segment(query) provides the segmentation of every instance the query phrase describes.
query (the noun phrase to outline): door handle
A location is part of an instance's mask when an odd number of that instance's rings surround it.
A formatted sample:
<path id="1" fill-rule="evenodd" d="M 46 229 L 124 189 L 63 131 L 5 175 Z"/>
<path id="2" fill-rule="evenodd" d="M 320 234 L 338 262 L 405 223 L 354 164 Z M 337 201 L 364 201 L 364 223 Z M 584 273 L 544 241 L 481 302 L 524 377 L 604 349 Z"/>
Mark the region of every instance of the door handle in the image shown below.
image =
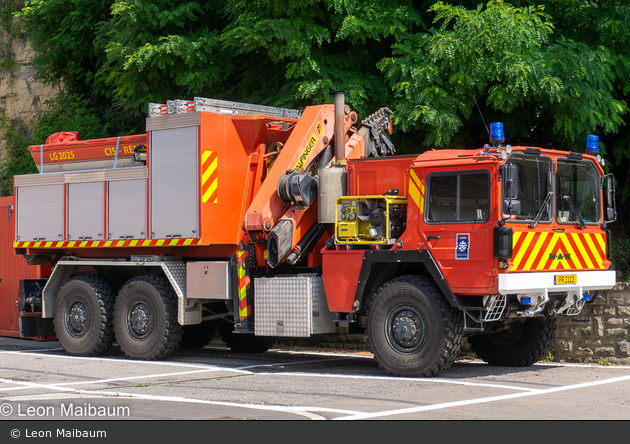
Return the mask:
<path id="1" fill-rule="evenodd" d="M 425 238 L 429 241 L 430 240 L 436 239 L 438 240 L 442 238 L 439 236 L 428 236 Z"/>

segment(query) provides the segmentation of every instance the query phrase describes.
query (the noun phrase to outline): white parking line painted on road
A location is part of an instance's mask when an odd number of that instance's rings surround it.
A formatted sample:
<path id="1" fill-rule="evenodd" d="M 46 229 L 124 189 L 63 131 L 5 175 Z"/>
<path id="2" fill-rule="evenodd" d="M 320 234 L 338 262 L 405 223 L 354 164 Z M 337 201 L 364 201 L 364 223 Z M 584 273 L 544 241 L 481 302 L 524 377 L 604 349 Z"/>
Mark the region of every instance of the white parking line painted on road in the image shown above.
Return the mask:
<path id="1" fill-rule="evenodd" d="M 102 361 L 109 362 L 126 363 L 142 365 L 165 366 L 183 367 L 192 368 L 200 368 L 204 369 L 208 367 L 208 365 L 196 364 L 188 364 L 170 361 L 148 361 L 136 360 L 125 358 L 88 357 L 75 356 L 56 354 L 44 354 L 44 356 L 55 358 L 75 360 L 81 360 Z M 31 354 L 31 351 L 0 351 L 0 354 L 8 354 L 27 355 Z M 41 356 L 41 353 L 36 355 Z"/>
<path id="2" fill-rule="evenodd" d="M 252 374 L 252 372 L 234 369 L 226 369 L 218 367 L 213 367 L 202 370 L 202 369 L 183 372 L 177 372 L 157 374 L 139 375 L 135 376 L 115 378 L 95 380 L 87 380 L 66 382 L 60 383 L 40 384 L 45 387 L 61 387 L 79 385 L 85 385 L 123 381 L 134 380 L 143 380 L 164 377 L 177 376 L 212 372 L 216 372 L 224 370 L 227 372 L 235 372 L 243 374 Z M 21 386 L 19 387 L 9 387 L 4 389 L 0 389 L 0 392 L 8 391 L 23 390 L 30 387 L 25 386 Z M 0 379 L 0 382 L 15 382 L 11 380 Z"/>
<path id="3" fill-rule="evenodd" d="M 27 353 L 31 352 L 36 353 L 36 352 L 57 351 L 63 351 L 63 348 L 59 347 L 57 348 L 44 348 L 36 349 L 22 350 L 4 351 L 0 352 L 1 353 Z"/>
<path id="4" fill-rule="evenodd" d="M 548 394 L 563 391 L 573 390 L 600 385 L 608 384 L 630 380 L 630 374 L 629 375 L 590 382 L 550 388 L 548 389 L 539 389 L 528 392 L 465 400 L 402 409 L 377 412 L 365 413 L 345 417 L 335 418 L 341 420 L 359 420 L 385 417 L 434 410 L 492 402 Z"/>
<path id="5" fill-rule="evenodd" d="M 495 402 L 533 396 L 539 396 L 562 391 L 582 389 L 588 387 L 630 380 L 630 375 L 590 382 L 543 389 L 534 389 L 509 385 L 463 381 L 455 379 L 429 378 L 405 378 L 389 376 L 341 375 L 323 373 L 273 372 L 254 372 L 254 368 L 291 366 L 316 362 L 327 362 L 331 360 L 304 360 L 289 362 L 250 365 L 238 367 L 219 367 L 201 364 L 191 364 L 167 361 L 138 361 L 125 358 L 82 357 L 54 354 L 43 354 L 38 351 L 0 351 L 0 354 L 34 355 L 65 359 L 100 361 L 109 361 L 121 364 L 141 365 L 145 364 L 166 367 L 179 367 L 195 369 L 189 371 L 162 373 L 96 380 L 84 380 L 47 384 L 0 379 L 0 383 L 15 385 L 0 390 L 2 392 L 37 388 L 59 392 L 95 396 L 117 396 L 167 402 L 202 404 L 250 409 L 275 411 L 301 415 L 313 419 L 325 419 L 319 413 L 330 413 L 343 416 L 336 418 L 350 420 L 378 418 L 485 403 Z M 115 392 L 110 388 L 103 390 L 91 390 L 71 387 L 82 385 L 130 380 L 137 380 L 222 371 L 263 376 L 281 376 L 386 380 L 391 380 L 487 387 L 519 391 L 517 393 L 413 407 L 375 412 L 367 412 L 311 406 L 293 406 L 246 404 L 234 402 L 223 402 L 184 397 Z M 569 364 L 554 363 L 544 364 L 535 364 L 554 367 L 587 367 L 603 369 L 601 365 Z M 321 357 L 321 353 L 301 352 L 293 354 L 315 355 Z M 626 366 L 611 366 L 610 370 L 626 369 L 630 367 Z M 334 354 L 332 360 L 345 359 L 343 355 Z M 19 398 L 24 401 L 25 396 Z"/>
<path id="6" fill-rule="evenodd" d="M 171 396 L 154 395 L 129 393 L 115 391 L 75 389 L 67 387 L 58 387 L 54 385 L 42 384 L 19 381 L 10 381 L 31 388 L 41 388 L 87 395 L 96 395 L 122 397 L 158 401 L 185 403 L 202 404 L 260 410 L 283 412 L 302 415 L 315 412 L 354 415 L 360 414 L 363 412 L 352 410 L 310 406 L 285 406 L 275 405 L 245 404 L 230 402 L 213 401 L 200 399 Z M 6 380 L 0 379 L 0 383 Z"/>
<path id="7" fill-rule="evenodd" d="M 281 372 L 277 373 L 255 373 L 259 376 L 265 376 L 269 375 L 276 376 L 292 376 L 330 378 L 357 379 L 384 380 L 394 380 L 404 382 L 442 383 L 447 384 L 462 385 L 480 387 L 487 387 L 521 391 L 534 391 L 539 389 L 527 388 L 517 386 L 487 383 L 479 383 L 449 379 L 435 378 L 419 378 L 407 377 L 356 375 L 327 374 L 317 373 L 309 373 Z"/>
<path id="8" fill-rule="evenodd" d="M 346 359 L 338 357 L 334 359 L 328 359 L 324 361 L 320 360 L 311 360 L 295 361 L 279 363 L 255 364 L 245 366 L 237 367 L 235 368 L 243 370 L 261 367 L 276 367 L 300 365 L 301 364 L 320 363 L 341 360 Z"/>

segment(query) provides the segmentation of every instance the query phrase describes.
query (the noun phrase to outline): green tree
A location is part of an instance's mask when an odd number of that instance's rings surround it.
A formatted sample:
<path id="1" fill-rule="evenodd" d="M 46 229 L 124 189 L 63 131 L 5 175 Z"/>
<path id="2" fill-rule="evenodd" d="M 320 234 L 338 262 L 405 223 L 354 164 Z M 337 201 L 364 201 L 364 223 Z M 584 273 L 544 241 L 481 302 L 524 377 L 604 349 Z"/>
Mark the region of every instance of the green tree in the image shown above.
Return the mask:
<path id="1" fill-rule="evenodd" d="M 395 110 L 395 141 L 399 153 L 417 153 L 429 147 L 478 147 L 487 141 L 485 121 L 504 121 L 508 142 L 581 151 L 587 134 L 598 134 L 610 167 L 618 176 L 621 201 L 630 197 L 630 139 L 627 106 L 630 84 L 629 56 L 630 6 L 620 0 L 513 0 L 512 5 L 501 1 L 480 2 L 467 0 L 445 2 L 396 0 L 384 3 L 376 0 L 228 0 L 224 2 L 176 0 L 27 0 L 21 15 L 38 54 L 33 63 L 44 81 L 65 86 L 63 98 L 79 98 L 84 114 L 97 116 L 98 126 L 111 136 L 142 130 L 147 103 L 203 96 L 295 108 L 330 101 L 330 91 L 345 90 L 347 103 L 363 117 L 384 105 Z M 45 127 L 52 132 L 55 122 L 49 120 Z M 88 128 L 71 128 L 87 135 Z M 72 124 L 88 125 L 88 118 Z M 56 131 L 67 123 L 60 119 Z"/>
<path id="2" fill-rule="evenodd" d="M 267 103 L 289 106 L 331 102 L 330 93 L 337 90 L 345 90 L 347 102 L 363 117 L 388 103 L 392 96 L 376 66 L 377 62 L 390 53 L 392 44 L 402 40 L 422 21 L 410 1 L 396 0 L 385 3 L 376 0 L 360 1 L 340 1 L 324 0 L 304 2 L 287 0 L 281 1 L 260 0 L 254 1 L 239 0 L 231 3 L 230 12 L 231 21 L 223 35 L 223 42 L 238 56 L 242 74 L 242 90 L 248 97 L 259 98 Z"/>
<path id="3" fill-rule="evenodd" d="M 196 95 L 211 94 L 221 90 L 232 71 L 232 62 L 220 41 L 223 11 L 222 3 L 210 1 L 203 3 L 173 0 L 129 0 L 112 4 L 110 19 L 99 24 L 95 47 L 100 49 L 104 62 L 99 68 L 97 78 L 103 94 L 114 99 L 116 105 L 132 112 L 146 112 L 149 102 L 165 103 L 168 99 L 191 98 Z"/>
<path id="4" fill-rule="evenodd" d="M 591 49 L 587 44 L 562 38 L 552 43 L 551 38 L 554 28 L 551 18 L 541 6 L 516 7 L 497 0 L 472 10 L 439 2 L 430 8 L 439 26 L 428 33 L 417 33 L 403 42 L 395 44 L 393 57 L 385 58 L 380 65 L 397 97 L 395 110 L 398 127 L 403 129 L 418 128 L 425 134 L 424 144 L 428 146 L 462 146 L 466 141 L 479 139 L 479 131 L 465 125 L 474 115 L 476 102 L 483 106 L 489 116 L 506 122 L 506 131 L 510 141 L 526 140 L 544 146 L 553 145 L 578 151 L 586 135 L 598 130 L 608 133 L 616 132 L 623 123 L 622 115 L 627 112 L 626 103 L 613 97 L 613 59 L 606 48 Z"/>
<path id="5" fill-rule="evenodd" d="M 101 23 L 108 20 L 110 15 L 111 0 L 27 0 L 19 16 L 23 19 L 30 42 L 37 53 L 31 63 L 37 70 L 39 78 L 50 85 L 62 86 L 71 93 L 83 94 L 89 96 L 100 90 L 95 75 L 105 59 L 101 49 L 96 44 L 96 38 Z"/>

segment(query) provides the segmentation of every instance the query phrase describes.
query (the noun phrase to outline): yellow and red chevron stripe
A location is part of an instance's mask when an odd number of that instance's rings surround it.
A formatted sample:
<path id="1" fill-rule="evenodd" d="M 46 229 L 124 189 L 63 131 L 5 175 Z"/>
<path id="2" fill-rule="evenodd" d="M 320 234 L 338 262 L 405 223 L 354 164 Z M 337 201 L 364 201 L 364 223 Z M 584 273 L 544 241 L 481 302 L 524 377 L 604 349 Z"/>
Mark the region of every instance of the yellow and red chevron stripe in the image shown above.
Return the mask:
<path id="1" fill-rule="evenodd" d="M 247 291 L 250 287 L 250 279 L 246 271 L 246 259 L 249 254 L 249 251 L 238 251 L 236 254 L 237 264 L 238 286 L 239 308 L 239 316 L 241 320 L 247 317 L 250 312 L 250 307 L 248 306 L 247 295 Z"/>
<path id="2" fill-rule="evenodd" d="M 128 240 L 74 241 L 32 241 L 14 242 L 13 247 L 16 248 L 96 248 L 119 247 L 153 247 L 176 246 L 193 246 L 202 244 L 202 238 L 179 238 L 175 239 Z"/>
<path id="3" fill-rule="evenodd" d="M 605 269 L 606 252 L 605 237 L 604 233 L 569 233 L 547 232 L 530 232 L 515 231 L 513 237 L 513 257 L 511 271 L 533 271 Z"/>
<path id="4" fill-rule="evenodd" d="M 421 214 L 423 213 L 424 198 L 425 190 L 424 185 L 412 168 L 409 172 L 410 177 L 409 184 L 409 196 L 415 203 L 419 209 Z"/>
<path id="5" fill-rule="evenodd" d="M 218 171 L 217 167 L 218 163 L 217 158 L 217 153 L 212 151 L 202 151 L 202 173 L 201 188 L 202 202 L 205 203 L 209 202 L 212 203 L 217 203 L 218 201 L 217 195 L 218 181 L 217 175 Z"/>

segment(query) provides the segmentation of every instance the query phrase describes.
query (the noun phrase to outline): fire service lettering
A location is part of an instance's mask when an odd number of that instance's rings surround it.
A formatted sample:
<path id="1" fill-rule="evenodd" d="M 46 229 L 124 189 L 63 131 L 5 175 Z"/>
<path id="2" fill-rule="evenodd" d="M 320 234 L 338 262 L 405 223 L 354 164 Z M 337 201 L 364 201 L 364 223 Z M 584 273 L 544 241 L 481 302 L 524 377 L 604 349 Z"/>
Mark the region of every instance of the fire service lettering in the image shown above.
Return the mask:
<path id="1" fill-rule="evenodd" d="M 135 145 L 121 145 L 119 148 L 119 155 L 132 155 L 135 147 Z M 116 148 L 117 147 L 113 146 L 112 147 L 108 147 L 104 149 L 104 154 L 107 156 L 111 157 L 115 156 L 116 152 Z"/>

